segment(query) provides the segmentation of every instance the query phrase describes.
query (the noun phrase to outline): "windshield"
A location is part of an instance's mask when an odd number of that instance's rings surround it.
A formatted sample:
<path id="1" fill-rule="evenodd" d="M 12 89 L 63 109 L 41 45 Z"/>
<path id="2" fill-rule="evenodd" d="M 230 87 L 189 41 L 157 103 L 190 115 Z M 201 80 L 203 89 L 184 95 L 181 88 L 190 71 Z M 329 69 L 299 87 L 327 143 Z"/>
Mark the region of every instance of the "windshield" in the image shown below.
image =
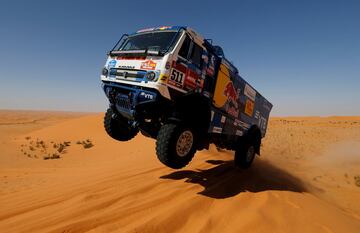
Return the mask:
<path id="1" fill-rule="evenodd" d="M 177 31 L 157 31 L 153 32 L 150 32 L 132 35 L 126 38 L 123 43 L 121 43 L 119 47 L 114 49 L 117 50 L 123 51 L 138 50 L 147 50 L 163 52 L 167 51 L 168 49 L 172 44 L 175 40 L 174 36 L 175 37 L 177 33 Z"/>

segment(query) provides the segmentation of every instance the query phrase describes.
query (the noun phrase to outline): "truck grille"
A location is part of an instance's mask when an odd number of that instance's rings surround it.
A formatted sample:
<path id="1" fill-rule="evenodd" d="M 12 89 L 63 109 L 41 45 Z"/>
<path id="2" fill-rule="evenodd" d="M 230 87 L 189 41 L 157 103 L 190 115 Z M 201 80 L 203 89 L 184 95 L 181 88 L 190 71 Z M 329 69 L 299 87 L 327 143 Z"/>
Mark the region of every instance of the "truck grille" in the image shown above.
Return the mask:
<path id="1" fill-rule="evenodd" d="M 137 70 L 133 69 L 131 70 L 112 68 L 110 71 L 109 75 L 111 76 L 115 76 L 115 78 L 121 80 L 136 81 L 141 82 L 142 80 L 145 76 L 146 72 L 141 70 Z"/>

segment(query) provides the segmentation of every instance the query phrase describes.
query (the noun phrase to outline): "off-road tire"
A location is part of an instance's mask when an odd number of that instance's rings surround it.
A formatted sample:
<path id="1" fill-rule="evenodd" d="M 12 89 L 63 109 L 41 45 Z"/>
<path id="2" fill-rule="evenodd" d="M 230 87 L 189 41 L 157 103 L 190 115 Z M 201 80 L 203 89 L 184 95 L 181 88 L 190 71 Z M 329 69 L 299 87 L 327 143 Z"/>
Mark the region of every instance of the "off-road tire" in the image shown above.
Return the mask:
<path id="1" fill-rule="evenodd" d="M 132 128 L 129 124 L 127 119 L 121 115 L 117 113 L 113 113 L 115 112 L 110 108 L 108 108 L 105 114 L 104 119 L 104 126 L 105 130 L 109 136 L 116 140 L 121 141 L 127 141 L 133 138 L 137 135 L 138 131 L 137 129 Z"/>
<path id="2" fill-rule="evenodd" d="M 159 131 L 157 138 L 156 145 L 156 151 L 158 159 L 165 165 L 171 168 L 175 169 L 179 169 L 185 167 L 193 158 L 196 151 L 196 139 L 194 131 L 191 128 L 185 127 L 180 124 L 169 123 L 162 126 Z M 189 134 L 190 131 L 192 135 L 192 144 L 190 149 L 184 151 L 190 150 L 181 156 L 177 151 L 177 145 L 179 142 L 180 135 Z"/>
<path id="3" fill-rule="evenodd" d="M 244 138 L 239 142 L 238 147 L 235 152 L 234 162 L 236 166 L 241 168 L 245 169 L 249 168 L 252 164 L 255 158 L 256 154 L 255 145 L 254 141 L 250 138 Z"/>

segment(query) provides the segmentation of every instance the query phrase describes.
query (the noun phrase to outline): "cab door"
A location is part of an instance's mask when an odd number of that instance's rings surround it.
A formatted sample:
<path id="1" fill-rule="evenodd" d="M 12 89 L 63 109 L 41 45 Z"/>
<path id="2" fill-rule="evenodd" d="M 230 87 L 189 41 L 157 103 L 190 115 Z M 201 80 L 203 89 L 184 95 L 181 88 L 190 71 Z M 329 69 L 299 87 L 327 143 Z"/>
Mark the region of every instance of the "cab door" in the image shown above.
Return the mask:
<path id="1" fill-rule="evenodd" d="M 190 38 L 187 34 L 179 51 L 177 60 L 173 62 L 168 83 L 169 84 L 186 92 L 191 91 L 197 92 L 202 91 L 204 81 L 202 77 L 202 58 L 203 48 L 190 39 Z"/>

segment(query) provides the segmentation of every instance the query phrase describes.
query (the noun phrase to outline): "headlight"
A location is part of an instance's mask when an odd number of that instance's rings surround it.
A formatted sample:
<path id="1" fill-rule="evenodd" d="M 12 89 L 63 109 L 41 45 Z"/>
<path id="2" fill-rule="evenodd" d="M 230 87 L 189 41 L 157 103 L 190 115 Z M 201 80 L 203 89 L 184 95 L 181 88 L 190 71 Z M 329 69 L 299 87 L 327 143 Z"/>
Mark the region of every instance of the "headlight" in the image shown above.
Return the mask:
<path id="1" fill-rule="evenodd" d="M 102 74 L 103 76 L 107 76 L 108 74 L 108 69 L 104 68 L 102 70 Z"/>
<path id="2" fill-rule="evenodd" d="M 146 73 L 146 76 L 147 80 L 151 81 L 155 80 L 156 76 L 156 73 L 152 71 L 150 71 Z"/>

